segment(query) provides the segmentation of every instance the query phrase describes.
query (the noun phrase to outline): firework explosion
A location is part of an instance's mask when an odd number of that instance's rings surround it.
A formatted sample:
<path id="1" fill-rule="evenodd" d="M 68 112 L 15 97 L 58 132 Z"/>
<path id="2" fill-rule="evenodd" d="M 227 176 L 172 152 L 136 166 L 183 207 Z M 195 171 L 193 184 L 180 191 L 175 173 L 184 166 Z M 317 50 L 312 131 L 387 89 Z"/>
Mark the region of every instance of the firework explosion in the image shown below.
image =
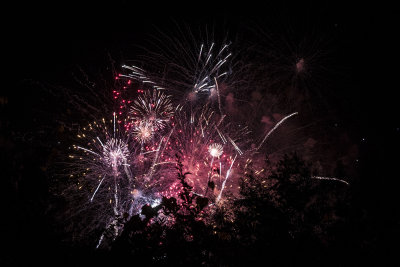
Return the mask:
<path id="1" fill-rule="evenodd" d="M 134 100 L 130 110 L 130 114 L 134 124 L 139 123 L 146 123 L 151 126 L 155 130 L 159 130 L 164 128 L 169 121 L 173 114 L 173 109 L 172 104 L 170 98 L 161 91 L 154 90 L 151 92 L 146 90 L 143 95 L 139 96 L 136 100 Z"/>
<path id="2" fill-rule="evenodd" d="M 213 144 L 211 144 L 208 149 L 209 152 L 212 157 L 219 157 L 221 156 L 223 152 L 223 148 L 221 144 L 215 143 Z"/>
<path id="3" fill-rule="evenodd" d="M 178 80 L 164 79 L 135 66 L 121 66 L 128 72 L 117 75 L 116 80 L 121 80 L 121 87 L 112 91 L 112 96 L 117 107 L 111 120 L 89 123 L 78 135 L 77 144 L 73 145 L 74 153 L 70 155 L 72 161 L 70 175 L 77 178 L 78 190 L 84 190 L 87 194 L 87 203 L 96 208 L 98 216 L 93 219 L 104 231 L 98 240 L 97 247 L 101 245 L 108 231 L 112 232 L 111 239 L 117 237 L 122 230 L 118 220 L 123 217 L 127 218 L 140 213 L 142 205 L 158 205 L 163 197 L 177 197 L 181 187 L 176 178 L 176 154 L 180 155 L 184 167 L 188 174 L 187 181 L 193 188 L 193 193 L 211 199 L 211 205 L 223 203 L 225 196 L 237 194 L 238 182 L 248 163 L 259 154 L 270 135 L 288 119 L 299 113 L 295 112 L 284 117 L 262 136 L 254 138 L 248 127 L 233 120 L 225 110 L 218 84 L 223 79 L 227 79 L 228 72 L 222 70 L 231 58 L 231 53 L 226 53 L 230 45 L 223 45 L 221 49 L 214 51 L 215 43 L 209 46 L 201 45 L 197 55 L 187 59 L 183 65 L 175 64 Z M 315 179 L 326 180 L 339 180 L 334 178 L 316 176 Z M 206 96 L 200 100 L 197 95 Z"/>

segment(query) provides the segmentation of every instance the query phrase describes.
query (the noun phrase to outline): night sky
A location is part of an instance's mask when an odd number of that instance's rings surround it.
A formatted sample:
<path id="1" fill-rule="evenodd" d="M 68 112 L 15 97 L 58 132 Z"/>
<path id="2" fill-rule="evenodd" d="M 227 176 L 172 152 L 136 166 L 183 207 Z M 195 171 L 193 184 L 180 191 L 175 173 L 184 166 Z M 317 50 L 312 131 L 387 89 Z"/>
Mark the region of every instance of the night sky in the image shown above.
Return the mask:
<path id="1" fill-rule="evenodd" d="M 2 9 L 4 13 L 12 15 L 2 19 L 2 50 L 5 57 L 2 90 L 1 95 L 1 136 L 3 180 L 2 220 L 6 224 L 1 228 L 6 233 L 2 250 L 6 264 L 14 265 L 19 257 L 26 257 L 26 263 L 40 263 L 46 257 L 55 257 L 58 262 L 71 255 L 79 255 L 80 250 L 65 252 L 59 232 L 44 213 L 49 201 L 48 182 L 42 175 L 50 153 L 34 138 L 43 120 L 41 110 L 48 110 L 39 89 L 42 85 L 63 86 L 73 86 L 72 74 L 78 67 L 95 74 L 109 68 L 109 55 L 120 65 L 134 58 L 138 51 L 137 45 L 154 33 L 154 27 L 167 31 L 177 23 L 188 25 L 195 31 L 198 25 L 229 29 L 233 35 L 258 26 L 287 34 L 287 25 L 300 34 L 305 30 L 326 36 L 328 30 L 332 41 L 332 58 L 339 74 L 333 87 L 335 99 L 329 101 L 340 128 L 347 133 L 352 143 L 358 146 L 359 156 L 353 166 L 358 173 L 354 194 L 358 207 L 357 216 L 364 218 L 362 234 L 371 236 L 355 255 L 354 262 L 363 261 L 368 262 L 370 256 L 377 264 L 381 260 L 387 263 L 395 256 L 400 225 L 398 203 L 398 156 L 400 129 L 398 106 L 398 81 L 399 43 L 395 40 L 398 36 L 398 8 L 378 2 L 371 4 L 361 0 L 358 4 L 335 1 L 299 1 L 295 4 L 284 1 L 277 3 L 251 4 L 245 1 L 223 4 L 192 2 L 177 4 L 151 2 L 147 4 L 128 1 L 112 1 L 108 3 L 85 5 L 78 3 L 49 4 L 16 3 Z M 54 118 L 51 114 L 46 114 L 46 120 Z"/>

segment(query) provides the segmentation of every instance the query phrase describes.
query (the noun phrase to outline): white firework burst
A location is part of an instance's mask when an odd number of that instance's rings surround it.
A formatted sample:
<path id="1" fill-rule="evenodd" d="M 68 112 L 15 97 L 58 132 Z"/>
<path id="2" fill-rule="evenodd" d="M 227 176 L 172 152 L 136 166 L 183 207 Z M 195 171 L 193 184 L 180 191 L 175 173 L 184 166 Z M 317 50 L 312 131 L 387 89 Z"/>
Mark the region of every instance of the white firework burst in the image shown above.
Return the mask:
<path id="1" fill-rule="evenodd" d="M 147 90 L 140 96 L 134 101 L 130 109 L 130 115 L 133 120 L 136 124 L 143 122 L 147 124 L 151 124 L 154 130 L 158 130 L 163 129 L 170 120 L 174 113 L 174 111 L 170 97 L 162 92 L 158 90 Z"/>
<path id="2" fill-rule="evenodd" d="M 215 87 L 215 79 L 218 79 L 228 74 L 228 71 L 221 71 L 222 68 L 226 63 L 228 59 L 231 55 L 231 53 L 225 54 L 229 45 L 225 44 L 222 48 L 213 55 L 213 49 L 215 45 L 213 42 L 207 51 L 204 47 L 204 44 L 201 45 L 196 65 L 195 72 L 193 77 L 195 78 L 193 88 L 193 92 L 197 93 L 202 92 L 211 92 Z"/>
<path id="3" fill-rule="evenodd" d="M 217 143 L 214 143 L 210 145 L 208 149 L 209 152 L 212 157 L 220 157 L 223 153 L 223 146 L 221 144 Z"/>
<path id="4" fill-rule="evenodd" d="M 149 142 L 153 137 L 154 133 L 154 128 L 153 123 L 152 123 L 148 121 L 140 121 L 132 128 L 132 132 L 136 140 L 137 140 L 142 144 Z"/>
<path id="5" fill-rule="evenodd" d="M 118 167 L 124 165 L 128 165 L 127 162 L 130 153 L 129 152 L 128 146 L 125 142 L 120 139 L 118 139 L 110 138 L 103 147 L 103 160 L 107 165 L 112 167 L 115 173 L 116 172 L 117 172 Z"/>

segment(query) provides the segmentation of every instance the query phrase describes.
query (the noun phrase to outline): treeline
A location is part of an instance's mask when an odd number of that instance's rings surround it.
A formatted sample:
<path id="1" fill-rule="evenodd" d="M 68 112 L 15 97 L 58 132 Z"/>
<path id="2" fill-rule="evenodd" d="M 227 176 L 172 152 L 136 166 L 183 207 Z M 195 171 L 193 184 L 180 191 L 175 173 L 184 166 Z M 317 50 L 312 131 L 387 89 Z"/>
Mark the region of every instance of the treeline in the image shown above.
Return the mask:
<path id="1" fill-rule="evenodd" d="M 163 198 L 159 206 L 153 207 L 147 205 L 143 207 L 141 215 L 137 215 L 124 222 L 124 230 L 115 240 L 109 243 L 109 250 L 103 252 L 111 262 L 139 262 L 146 265 L 179 265 L 228 266 L 295 265 L 302 263 L 317 265 L 343 265 L 347 255 L 351 252 L 351 225 L 349 221 L 350 203 L 348 186 L 334 181 L 321 181 L 312 179 L 312 166 L 294 154 L 285 156 L 271 172 L 265 175 L 256 175 L 250 166 L 242 178 L 240 184 L 240 195 L 220 205 L 214 204 L 207 198 L 193 193 L 192 188 L 186 181 L 186 175 L 183 171 L 183 167 L 178 156 L 177 175 L 183 188 L 178 198 Z"/>

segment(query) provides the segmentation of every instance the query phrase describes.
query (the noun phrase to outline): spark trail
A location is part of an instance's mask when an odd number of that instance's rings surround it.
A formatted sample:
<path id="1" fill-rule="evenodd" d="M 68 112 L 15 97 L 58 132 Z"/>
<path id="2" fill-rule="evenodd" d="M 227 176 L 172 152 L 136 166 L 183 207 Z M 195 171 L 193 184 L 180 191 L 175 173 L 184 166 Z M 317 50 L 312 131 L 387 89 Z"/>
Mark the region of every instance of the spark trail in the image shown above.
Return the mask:
<path id="1" fill-rule="evenodd" d="M 286 116 L 277 123 L 265 136 L 256 149 L 256 151 L 259 150 L 268 138 L 282 123 L 291 117 L 297 115 L 298 113 L 299 112 L 295 112 L 291 114 Z"/>

